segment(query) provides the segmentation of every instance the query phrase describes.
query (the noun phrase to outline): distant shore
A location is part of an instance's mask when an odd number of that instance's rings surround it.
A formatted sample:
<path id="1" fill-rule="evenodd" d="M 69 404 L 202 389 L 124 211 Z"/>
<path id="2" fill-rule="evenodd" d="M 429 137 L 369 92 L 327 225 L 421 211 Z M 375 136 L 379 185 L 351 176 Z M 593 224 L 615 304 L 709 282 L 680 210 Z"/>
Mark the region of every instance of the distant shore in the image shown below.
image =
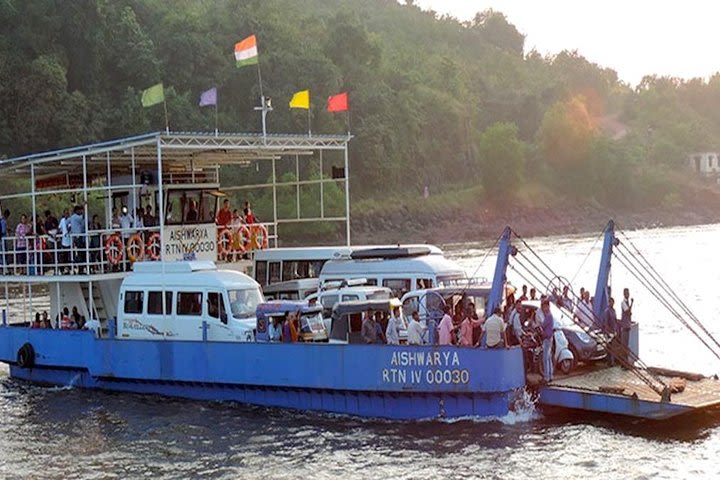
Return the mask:
<path id="1" fill-rule="evenodd" d="M 705 206 L 692 209 L 674 210 L 655 208 L 637 212 L 619 212 L 586 206 L 580 207 L 551 208 L 547 207 L 525 208 L 519 211 L 503 211 L 487 209 L 473 212 L 451 212 L 442 218 L 418 219 L 400 217 L 396 214 L 385 216 L 376 212 L 371 219 L 361 217 L 352 219 L 352 244 L 406 243 L 426 243 L 441 244 L 493 240 L 498 237 L 506 225 L 510 225 L 516 232 L 525 237 L 586 233 L 599 233 L 611 217 L 621 229 L 629 230 L 677 226 L 712 224 L 720 222 L 720 209 L 715 206 Z"/>

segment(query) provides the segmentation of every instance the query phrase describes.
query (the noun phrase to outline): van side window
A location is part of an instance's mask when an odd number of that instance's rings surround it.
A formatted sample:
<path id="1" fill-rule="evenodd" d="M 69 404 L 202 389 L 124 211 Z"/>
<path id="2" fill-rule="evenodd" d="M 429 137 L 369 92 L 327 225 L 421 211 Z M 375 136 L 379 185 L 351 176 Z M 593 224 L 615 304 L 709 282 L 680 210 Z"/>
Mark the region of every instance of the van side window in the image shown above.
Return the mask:
<path id="1" fill-rule="evenodd" d="M 366 281 L 365 285 L 370 286 L 377 286 L 378 283 L 376 278 L 367 278 Z"/>
<path id="2" fill-rule="evenodd" d="M 420 290 L 433 288 L 433 283 L 432 279 L 428 278 L 422 279 L 424 278 L 418 278 L 416 281 L 416 288 Z"/>
<path id="3" fill-rule="evenodd" d="M 343 302 L 348 301 L 358 300 L 360 296 L 356 295 L 344 295 L 343 294 L 342 299 Z"/>
<path id="4" fill-rule="evenodd" d="M 221 294 L 217 292 L 209 292 L 207 297 L 208 311 L 208 316 L 218 319 L 222 319 L 225 313 L 224 306 L 223 298 Z"/>
<path id="5" fill-rule="evenodd" d="M 411 290 L 411 283 L 409 279 L 383 279 L 383 286 L 390 288 L 395 296 L 400 297 Z"/>
<path id="6" fill-rule="evenodd" d="M 272 284 L 277 283 L 281 281 L 281 266 L 280 262 L 269 262 L 269 277 L 268 284 Z"/>
<path id="7" fill-rule="evenodd" d="M 265 286 L 268 284 L 267 279 L 267 261 L 256 261 L 255 266 L 255 279 L 261 286 Z"/>
<path id="8" fill-rule="evenodd" d="M 161 298 L 162 292 L 158 291 L 152 291 L 148 293 L 148 300 L 147 313 L 154 315 L 161 315 L 164 313 L 168 315 L 172 313 L 172 292 L 165 291 L 165 312 L 163 312 L 162 302 Z"/>
<path id="9" fill-rule="evenodd" d="M 124 313 L 135 314 L 141 314 L 143 310 L 143 296 L 144 292 L 140 291 L 126 291 L 125 294 L 124 309 Z"/>
<path id="10" fill-rule="evenodd" d="M 177 292 L 177 303 L 176 305 L 177 315 L 200 316 L 202 308 L 201 309 L 202 292 Z"/>

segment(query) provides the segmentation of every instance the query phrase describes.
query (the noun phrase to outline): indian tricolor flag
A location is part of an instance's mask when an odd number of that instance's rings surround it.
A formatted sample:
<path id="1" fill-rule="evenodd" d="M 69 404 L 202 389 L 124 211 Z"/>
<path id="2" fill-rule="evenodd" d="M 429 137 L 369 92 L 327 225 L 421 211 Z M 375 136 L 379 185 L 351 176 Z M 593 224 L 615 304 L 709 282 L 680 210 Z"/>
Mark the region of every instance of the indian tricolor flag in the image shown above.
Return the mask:
<path id="1" fill-rule="evenodd" d="M 236 65 L 238 68 L 249 65 L 253 65 L 258 63 L 258 53 L 255 35 L 252 35 L 235 44 L 235 53 Z"/>

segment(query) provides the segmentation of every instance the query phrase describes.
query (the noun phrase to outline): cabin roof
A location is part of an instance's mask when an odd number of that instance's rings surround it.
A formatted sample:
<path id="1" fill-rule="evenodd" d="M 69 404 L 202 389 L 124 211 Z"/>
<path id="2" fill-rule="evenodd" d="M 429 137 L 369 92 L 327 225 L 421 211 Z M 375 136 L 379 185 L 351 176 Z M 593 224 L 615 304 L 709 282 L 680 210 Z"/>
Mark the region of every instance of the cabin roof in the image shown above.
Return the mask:
<path id="1" fill-rule="evenodd" d="M 269 160 L 286 155 L 309 155 L 318 149 L 333 150 L 342 150 L 352 137 L 348 135 L 312 135 L 278 134 L 238 133 L 194 132 L 153 132 L 144 134 L 84 145 L 37 153 L 0 160 L 0 172 L 5 175 L 27 178 L 33 166 L 36 176 L 64 173 L 82 173 L 83 157 L 85 157 L 88 176 L 103 174 L 107 171 L 109 161 L 113 168 L 129 167 L 134 163 L 137 170 L 150 169 L 157 172 L 158 158 L 161 154 L 163 171 L 181 167 L 185 169 L 191 161 L 195 168 L 206 168 L 229 164 L 246 164 L 254 160 Z"/>

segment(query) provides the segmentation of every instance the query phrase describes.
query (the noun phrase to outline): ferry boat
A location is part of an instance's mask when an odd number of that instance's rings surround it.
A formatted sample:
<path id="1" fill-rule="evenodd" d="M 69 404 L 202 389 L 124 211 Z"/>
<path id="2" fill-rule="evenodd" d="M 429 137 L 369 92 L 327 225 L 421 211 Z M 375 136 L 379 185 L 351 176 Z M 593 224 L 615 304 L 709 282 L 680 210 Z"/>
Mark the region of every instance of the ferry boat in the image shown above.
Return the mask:
<path id="1" fill-rule="evenodd" d="M 395 419 L 506 415 L 526 382 L 520 348 L 496 350 L 430 346 L 387 346 L 320 342 L 280 343 L 257 341 L 258 326 L 254 311 L 262 300 L 260 284 L 246 274 L 229 247 L 240 232 L 243 254 L 278 246 L 284 223 L 335 222 L 345 231 L 345 248 L 350 245 L 347 136 L 314 136 L 180 133 L 156 133 L 0 161 L 0 171 L 6 178 L 29 181 L 30 192 L 17 191 L 0 199 L 16 216 L 20 199 L 29 200 L 31 219 L 46 209 L 50 198 L 85 207 L 84 227 L 70 233 L 70 248 L 61 248 L 62 238 L 23 232 L 3 239 L 5 302 L 0 338 L 0 361 L 10 364 L 10 376 L 46 384 L 217 400 L 232 400 L 251 404 Z M 309 182 L 328 189 L 328 182 L 344 189 L 346 210 L 342 215 L 314 217 L 297 217 L 277 217 L 277 188 L 299 188 Z M 266 223 L 243 225 L 235 231 L 213 220 L 226 194 L 259 188 L 271 189 L 273 218 Z M 343 178 L 329 175 L 313 180 L 278 181 L 282 163 L 297 167 L 312 160 L 344 172 Z M 259 185 L 222 185 L 222 169 L 252 165 L 271 172 L 270 181 Z M 93 329 L 66 329 L 64 309 L 74 307 Z M 33 316 L 48 305 L 53 328 L 34 328 Z M 130 226 L 129 218 L 142 207 L 156 220 Z M 96 215 L 103 220 L 100 227 L 89 220 Z"/>

